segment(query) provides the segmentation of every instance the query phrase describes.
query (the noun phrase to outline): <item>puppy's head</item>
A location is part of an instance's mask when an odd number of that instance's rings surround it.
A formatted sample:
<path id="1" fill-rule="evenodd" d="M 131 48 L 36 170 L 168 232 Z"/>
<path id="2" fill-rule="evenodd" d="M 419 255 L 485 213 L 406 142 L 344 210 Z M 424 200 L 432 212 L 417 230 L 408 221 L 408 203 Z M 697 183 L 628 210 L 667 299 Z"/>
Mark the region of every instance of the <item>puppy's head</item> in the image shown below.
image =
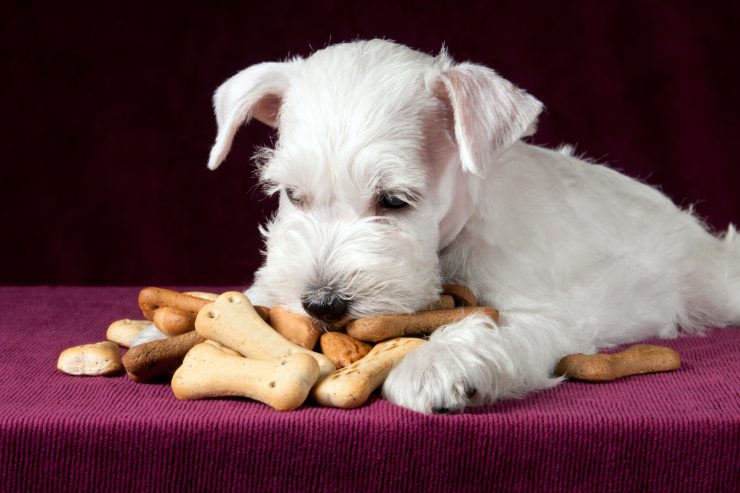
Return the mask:
<path id="1" fill-rule="evenodd" d="M 444 50 L 436 58 L 381 39 L 330 46 L 304 59 L 254 65 L 232 77 L 220 86 L 213 97 L 219 133 L 210 154 L 209 167 L 214 170 L 226 157 L 238 127 L 254 118 L 278 130 L 276 148 L 259 151 L 260 177 L 268 192 L 280 194 L 280 206 L 273 220 L 263 229 L 267 248 L 267 259 L 256 278 L 273 303 L 300 309 L 329 322 L 377 314 L 411 312 L 436 299 L 440 284 L 438 253 L 457 237 L 477 204 L 478 184 L 497 157 L 519 138 L 532 132 L 541 104 L 485 67 L 471 64 L 454 64 Z"/>

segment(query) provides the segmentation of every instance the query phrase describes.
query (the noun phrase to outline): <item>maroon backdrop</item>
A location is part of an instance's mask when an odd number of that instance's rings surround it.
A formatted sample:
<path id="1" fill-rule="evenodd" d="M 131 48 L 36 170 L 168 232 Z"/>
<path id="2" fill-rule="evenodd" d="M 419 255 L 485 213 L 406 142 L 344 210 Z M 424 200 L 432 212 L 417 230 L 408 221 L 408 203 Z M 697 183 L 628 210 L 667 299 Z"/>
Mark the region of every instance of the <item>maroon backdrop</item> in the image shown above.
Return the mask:
<path id="1" fill-rule="evenodd" d="M 242 130 L 227 162 L 215 173 L 204 166 L 216 130 L 209 99 L 219 83 L 247 65 L 297 54 L 306 55 L 330 42 L 383 36 L 434 53 L 445 42 L 454 58 L 487 64 L 540 98 L 548 106 L 535 141 L 542 144 L 577 143 L 577 149 L 658 186 L 682 206 L 692 205 L 716 229 L 740 219 L 740 169 L 734 146 L 739 141 L 740 79 L 737 2 L 558 2 L 486 1 L 467 3 L 396 2 L 385 6 L 340 0 L 288 6 L 283 2 L 242 2 L 229 6 L 157 1 L 145 6 L 73 7 L 67 2 L 13 2 L 0 8 L 0 146 L 3 160 L 0 169 L 0 284 L 240 284 L 248 282 L 260 260 L 257 224 L 268 216 L 275 203 L 259 197 L 248 161 L 253 145 L 268 143 L 271 134 L 257 123 Z"/>

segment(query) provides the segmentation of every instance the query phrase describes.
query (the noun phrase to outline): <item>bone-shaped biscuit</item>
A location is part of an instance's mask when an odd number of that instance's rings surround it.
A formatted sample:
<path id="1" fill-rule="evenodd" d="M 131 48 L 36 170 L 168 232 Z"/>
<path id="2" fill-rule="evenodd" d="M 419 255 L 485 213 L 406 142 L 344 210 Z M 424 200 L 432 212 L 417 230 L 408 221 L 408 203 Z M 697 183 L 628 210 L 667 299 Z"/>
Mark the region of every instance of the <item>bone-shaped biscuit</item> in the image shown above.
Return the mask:
<path id="1" fill-rule="evenodd" d="M 366 356 L 350 365 L 336 371 L 316 384 L 311 393 L 312 398 L 322 405 L 349 409 L 357 407 L 366 402 L 372 392 L 382 385 L 392 368 L 405 356 L 407 352 L 425 343 L 423 339 L 413 338 L 397 338 L 377 344 Z"/>
<path id="2" fill-rule="evenodd" d="M 319 367 L 315 359 L 306 353 L 295 353 L 277 360 L 264 360 L 250 359 L 228 354 L 210 344 L 203 343 L 195 346 L 188 352 L 181 367 L 175 372 L 171 384 L 174 395 L 179 399 L 198 399 L 214 397 L 234 396 L 250 398 L 267 404 L 279 411 L 288 411 L 299 407 L 305 400 L 312 386 L 319 377 Z"/>
<path id="3" fill-rule="evenodd" d="M 191 291 L 187 292 L 182 293 L 194 297 L 206 299 L 210 301 L 215 301 L 219 295 L 219 294 L 207 292 L 195 291 Z M 269 308 L 263 306 L 255 305 L 254 308 L 266 322 L 270 323 L 269 314 Z"/>
<path id="4" fill-rule="evenodd" d="M 605 382 L 628 376 L 639 374 L 674 370 L 680 367 L 681 363 L 680 355 L 675 351 L 667 347 L 641 344 L 629 347 L 625 350 L 617 353 L 588 355 L 580 354 L 569 355 L 561 359 L 555 370 L 556 374 L 579 380 Z"/>
<path id="5" fill-rule="evenodd" d="M 197 332 L 207 339 L 215 340 L 225 346 L 235 350 L 247 358 L 266 359 L 280 359 L 296 353 L 306 353 L 313 357 L 318 363 L 321 376 L 327 375 L 335 370 L 333 362 L 324 355 L 308 350 L 289 341 L 266 323 L 255 310 L 248 298 L 241 292 L 232 291 L 221 294 L 215 301 L 206 306 L 199 312 L 195 322 Z"/>
<path id="6" fill-rule="evenodd" d="M 486 307 L 467 307 L 448 310 L 423 311 L 412 314 L 366 317 L 354 320 L 346 327 L 347 334 L 359 340 L 375 342 L 395 337 L 419 335 L 425 335 L 429 334 L 441 326 L 460 321 L 466 317 L 477 313 L 486 315 L 494 321 L 498 322 L 498 310 Z"/>
<path id="7" fill-rule="evenodd" d="M 185 292 L 183 294 L 200 298 L 206 299 L 210 301 L 214 301 L 218 298 L 219 294 L 207 292 L 193 291 Z M 258 305 L 254 305 L 254 308 L 257 312 L 263 319 L 265 322 L 270 323 L 270 308 L 263 306 Z"/>

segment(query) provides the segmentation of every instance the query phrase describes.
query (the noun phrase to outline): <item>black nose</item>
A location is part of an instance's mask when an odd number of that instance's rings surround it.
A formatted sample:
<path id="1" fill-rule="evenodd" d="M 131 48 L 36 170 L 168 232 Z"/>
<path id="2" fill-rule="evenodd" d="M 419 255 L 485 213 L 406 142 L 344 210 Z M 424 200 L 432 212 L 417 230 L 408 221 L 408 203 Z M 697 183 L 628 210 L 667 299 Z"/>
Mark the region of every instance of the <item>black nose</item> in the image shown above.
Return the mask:
<path id="1" fill-rule="evenodd" d="M 326 292 L 313 295 L 308 295 L 303 297 L 302 304 L 305 310 L 311 315 L 316 318 L 330 323 L 339 321 L 343 318 L 347 311 L 348 305 L 348 301 L 332 292 Z"/>

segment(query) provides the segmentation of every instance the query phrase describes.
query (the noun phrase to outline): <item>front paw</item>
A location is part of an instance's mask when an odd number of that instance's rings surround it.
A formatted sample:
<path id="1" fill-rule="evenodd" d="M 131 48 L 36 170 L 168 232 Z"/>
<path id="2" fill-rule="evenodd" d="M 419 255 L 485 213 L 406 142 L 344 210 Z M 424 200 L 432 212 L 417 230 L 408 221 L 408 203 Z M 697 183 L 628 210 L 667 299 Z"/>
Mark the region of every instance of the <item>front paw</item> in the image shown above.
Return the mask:
<path id="1" fill-rule="evenodd" d="M 491 360 L 490 348 L 493 342 L 490 338 L 492 329 L 490 321 L 484 317 L 469 318 L 439 330 L 430 338 L 429 342 L 410 352 L 390 373 L 383 386 L 383 397 L 403 407 L 425 413 L 443 413 L 460 411 L 470 405 L 477 405 L 494 401 L 499 381 L 502 375 L 500 363 Z"/>

